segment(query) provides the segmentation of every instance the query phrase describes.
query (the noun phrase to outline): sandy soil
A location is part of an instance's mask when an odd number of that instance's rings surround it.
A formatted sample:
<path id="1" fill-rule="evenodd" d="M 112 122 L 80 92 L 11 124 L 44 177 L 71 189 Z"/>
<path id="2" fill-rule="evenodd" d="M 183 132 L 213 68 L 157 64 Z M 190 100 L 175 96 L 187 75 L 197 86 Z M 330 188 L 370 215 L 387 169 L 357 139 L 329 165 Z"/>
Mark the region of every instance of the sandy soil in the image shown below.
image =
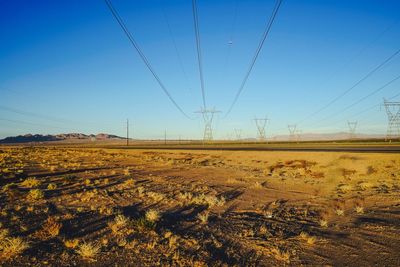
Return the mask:
<path id="1" fill-rule="evenodd" d="M 5 266 L 18 265 L 58 265 L 177 266 L 269 266 L 273 265 L 400 266 L 400 155 L 396 154 L 325 152 L 306 152 L 130 150 L 48 147 L 0 147 L 0 263 Z"/>

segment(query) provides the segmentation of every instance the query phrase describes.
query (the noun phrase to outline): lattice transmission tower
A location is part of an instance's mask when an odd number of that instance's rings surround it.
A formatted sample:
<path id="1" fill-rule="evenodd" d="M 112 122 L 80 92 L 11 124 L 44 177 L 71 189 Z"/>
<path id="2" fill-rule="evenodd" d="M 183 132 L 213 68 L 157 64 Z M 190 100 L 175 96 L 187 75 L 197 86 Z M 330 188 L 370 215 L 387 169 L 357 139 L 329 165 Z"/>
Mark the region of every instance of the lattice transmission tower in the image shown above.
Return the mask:
<path id="1" fill-rule="evenodd" d="M 293 125 L 288 125 L 289 135 L 290 133 L 289 137 L 289 141 L 295 141 L 296 139 L 296 131 L 297 125 L 295 124 L 291 124 Z"/>
<path id="2" fill-rule="evenodd" d="M 261 141 L 265 141 L 266 139 L 265 128 L 268 121 L 268 118 L 267 117 L 263 118 L 254 118 L 257 129 L 258 139 Z"/>
<path id="3" fill-rule="evenodd" d="M 296 132 L 296 140 L 297 142 L 301 141 L 301 137 L 302 131 L 297 129 Z"/>
<path id="4" fill-rule="evenodd" d="M 234 129 L 235 133 L 236 139 L 239 140 L 241 139 L 242 131 L 242 129 Z"/>
<path id="5" fill-rule="evenodd" d="M 349 134 L 349 139 L 351 140 L 355 139 L 356 134 L 355 133 L 357 126 L 358 122 L 356 121 L 348 121 L 347 124 L 348 122 Z"/>
<path id="6" fill-rule="evenodd" d="M 194 112 L 202 114 L 203 119 L 205 124 L 203 139 L 205 142 L 208 142 L 213 140 L 213 136 L 212 123 L 215 114 L 221 112 L 214 109 L 216 108 L 209 109 L 203 108 L 199 109 L 201 110 Z"/>
<path id="7" fill-rule="evenodd" d="M 399 139 L 400 137 L 400 102 L 391 102 L 384 99 L 384 104 L 388 118 L 388 125 L 386 139 L 387 140 Z"/>

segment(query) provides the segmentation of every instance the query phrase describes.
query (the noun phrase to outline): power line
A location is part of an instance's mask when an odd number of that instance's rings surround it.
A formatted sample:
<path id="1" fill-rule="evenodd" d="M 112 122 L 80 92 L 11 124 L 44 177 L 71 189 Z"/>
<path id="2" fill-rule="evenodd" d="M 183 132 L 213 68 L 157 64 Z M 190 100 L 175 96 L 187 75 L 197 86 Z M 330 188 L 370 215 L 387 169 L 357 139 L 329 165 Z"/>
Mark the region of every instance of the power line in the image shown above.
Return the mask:
<path id="1" fill-rule="evenodd" d="M 49 120 L 55 122 L 62 123 L 71 122 L 69 121 L 64 119 L 40 114 L 31 112 L 25 111 L 18 109 L 13 108 L 1 105 L 0 104 L 0 109 L 22 115 L 40 118 L 41 119 Z"/>
<path id="2" fill-rule="evenodd" d="M 162 82 L 157 74 L 144 54 L 141 50 L 138 44 L 133 37 L 126 26 L 116 10 L 113 6 L 110 0 L 105 0 L 106 3 L 109 9 L 116 20 L 126 35 L 133 46 L 136 50 L 143 61 L 146 65 L 149 70 L 157 81 L 161 88 L 173 104 L 183 115 L 189 119 L 191 119 L 183 110 L 173 98 Z"/>
<path id="3" fill-rule="evenodd" d="M 358 112 L 357 113 L 350 116 L 347 116 L 347 118 L 353 118 L 357 117 L 360 118 L 359 115 L 363 114 L 369 111 L 379 107 L 383 104 L 379 103 L 374 105 L 373 105 Z M 398 93 L 389 98 L 386 100 L 392 100 L 400 96 L 400 93 Z M 339 120 L 335 122 L 329 124 L 331 125 L 335 125 L 341 123 L 343 123 L 343 119 Z M 318 128 L 322 128 L 326 126 L 320 126 L 322 127 L 316 127 Z M 361 117 L 362 118 L 365 116 Z"/>
<path id="4" fill-rule="evenodd" d="M 314 112 L 304 119 L 298 122 L 299 123 L 300 123 L 314 116 L 327 108 L 333 104 L 347 94 L 364 81 L 371 76 L 385 65 L 400 53 L 400 49 L 399 49 L 392 54 L 381 63 L 369 72 L 359 80 L 352 86 L 343 92 L 325 105 L 316 111 Z"/>
<path id="5" fill-rule="evenodd" d="M 181 70 L 187 85 L 188 89 L 189 89 L 188 83 L 189 85 L 187 74 L 183 64 L 182 58 L 177 45 L 168 17 L 164 6 L 161 0 L 161 7 L 166 23 L 168 30 L 170 36 L 174 47 Z"/>
<path id="6" fill-rule="evenodd" d="M 58 129 L 69 129 L 69 128 L 54 126 L 53 125 L 41 124 L 29 122 L 18 120 L 14 120 L 2 118 L 0 118 L 0 121 L 4 121 L 13 123 L 22 124 L 31 125 L 33 126 L 46 127 Z"/>
<path id="7" fill-rule="evenodd" d="M 198 63 L 199 73 L 201 85 L 202 98 L 203 102 L 204 109 L 206 109 L 205 91 L 204 86 L 203 68 L 202 65 L 202 58 L 201 47 L 199 30 L 198 15 L 197 6 L 197 2 L 196 0 L 192 0 L 192 5 L 194 24 L 196 40 L 197 53 Z"/>
<path id="8" fill-rule="evenodd" d="M 264 31 L 260 42 L 258 46 L 248 69 L 246 73 L 239 89 L 236 94 L 234 99 L 228 110 L 228 111 L 224 117 L 225 118 L 229 115 L 231 111 L 238 99 L 243 89 L 254 66 L 259 54 L 268 35 L 282 2 L 282 0 L 277 0 L 271 16 L 268 22 Z"/>
<path id="9" fill-rule="evenodd" d="M 368 98 L 382 90 L 393 83 L 399 79 L 400 79 L 400 75 L 396 77 L 382 86 L 373 91 L 367 95 L 357 100 L 343 109 L 330 115 L 319 121 L 319 122 L 324 121 L 333 117 L 346 111 L 356 105 Z"/>

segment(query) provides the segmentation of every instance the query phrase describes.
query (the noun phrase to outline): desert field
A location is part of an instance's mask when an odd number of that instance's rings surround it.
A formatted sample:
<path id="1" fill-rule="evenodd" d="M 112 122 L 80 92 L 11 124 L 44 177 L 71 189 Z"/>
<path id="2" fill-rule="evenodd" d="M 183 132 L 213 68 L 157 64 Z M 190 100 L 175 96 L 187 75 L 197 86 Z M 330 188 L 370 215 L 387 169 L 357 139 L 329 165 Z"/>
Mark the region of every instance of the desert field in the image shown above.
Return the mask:
<path id="1" fill-rule="evenodd" d="M 400 154 L 333 152 L 253 151 L 223 151 L 87 148 L 60 146 L 0 146 L 0 265 L 5 266 L 25 265 L 120 266 L 291 266 L 305 265 L 362 266 L 400 266 Z"/>

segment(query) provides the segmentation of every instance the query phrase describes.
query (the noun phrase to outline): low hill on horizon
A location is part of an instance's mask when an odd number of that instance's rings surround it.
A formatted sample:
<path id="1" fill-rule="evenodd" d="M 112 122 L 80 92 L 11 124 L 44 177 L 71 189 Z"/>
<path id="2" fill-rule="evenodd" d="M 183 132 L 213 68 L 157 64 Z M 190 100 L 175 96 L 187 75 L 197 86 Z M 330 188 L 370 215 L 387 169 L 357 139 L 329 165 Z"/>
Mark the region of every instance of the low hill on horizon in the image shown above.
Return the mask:
<path id="1" fill-rule="evenodd" d="M 97 135 L 91 134 L 90 135 L 79 133 L 66 133 L 64 134 L 51 135 L 33 134 L 28 134 L 15 136 L 7 137 L 1 140 L 0 139 L 0 143 L 19 143 L 42 142 L 63 141 L 66 140 L 120 140 L 126 138 L 120 136 L 102 133 L 96 134 Z"/>

